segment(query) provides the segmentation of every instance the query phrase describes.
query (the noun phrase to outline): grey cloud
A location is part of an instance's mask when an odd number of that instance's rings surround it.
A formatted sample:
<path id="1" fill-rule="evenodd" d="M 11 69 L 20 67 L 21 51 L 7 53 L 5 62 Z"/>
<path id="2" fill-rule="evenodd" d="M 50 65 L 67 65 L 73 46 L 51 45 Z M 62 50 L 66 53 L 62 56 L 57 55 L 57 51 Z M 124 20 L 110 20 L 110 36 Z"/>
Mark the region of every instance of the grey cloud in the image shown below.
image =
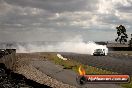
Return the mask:
<path id="1" fill-rule="evenodd" d="M 132 0 L 126 0 L 127 4 L 123 3 L 125 4 L 121 3 L 123 4 L 119 3 L 115 4 L 115 9 L 116 9 L 121 12 L 130 13 L 132 12 Z"/>
<path id="2" fill-rule="evenodd" d="M 96 7 L 97 0 L 91 0 L 93 1 L 89 0 L 5 0 L 7 3 L 17 5 L 24 7 L 40 8 L 43 9 L 53 12 L 58 12 L 73 11 L 87 10 L 91 10 L 90 11 L 97 8 Z"/>
<path id="3" fill-rule="evenodd" d="M 132 13 L 132 6 L 125 7 L 121 6 L 122 7 L 117 7 L 117 9 L 121 12 Z"/>
<path id="4" fill-rule="evenodd" d="M 107 14 L 109 15 L 105 15 L 99 16 L 101 17 L 97 20 L 103 22 L 105 24 L 112 24 L 117 25 L 115 24 L 119 25 L 117 24 L 123 24 L 129 22 L 126 20 L 121 19 L 118 17 L 114 15 L 116 14 Z"/>
<path id="5" fill-rule="evenodd" d="M 81 35 L 86 40 L 90 39 L 97 40 L 103 38 L 104 40 L 103 33 L 107 34 L 106 29 L 110 29 L 111 30 L 111 26 L 118 24 L 125 24 L 125 23 L 130 26 L 131 26 L 130 20 L 129 23 L 127 20 L 121 19 L 113 13 L 109 14 L 101 14 L 97 12 L 98 8 L 98 0 L 1 0 L 0 5 L 0 12 L 1 11 L 3 11 L 4 15 L 0 13 L 0 39 L 4 40 L 25 41 L 45 40 L 46 42 L 49 38 L 50 41 L 56 40 L 57 41 L 61 40 L 61 41 L 66 39 L 68 37 L 73 37 L 77 35 Z M 132 8 L 130 7 L 125 7 L 120 5 L 112 9 L 122 11 L 125 13 L 130 12 L 124 9 L 128 8 Z M 73 25 L 71 24 L 75 22 L 79 22 L 77 24 Z M 78 25 L 82 23 L 84 22 L 84 24 L 82 25 Z M 113 32 L 115 31 L 110 31 L 110 33 L 115 33 Z M 5 8 L 5 10 L 2 10 L 1 8 Z M 111 35 L 108 33 L 109 37 Z M 9 7 L 11 8 L 9 10 L 8 6 Z M 99 34 L 100 37 L 98 37 L 98 34 Z M 86 28 L 82 28 L 85 27 L 86 25 Z"/>

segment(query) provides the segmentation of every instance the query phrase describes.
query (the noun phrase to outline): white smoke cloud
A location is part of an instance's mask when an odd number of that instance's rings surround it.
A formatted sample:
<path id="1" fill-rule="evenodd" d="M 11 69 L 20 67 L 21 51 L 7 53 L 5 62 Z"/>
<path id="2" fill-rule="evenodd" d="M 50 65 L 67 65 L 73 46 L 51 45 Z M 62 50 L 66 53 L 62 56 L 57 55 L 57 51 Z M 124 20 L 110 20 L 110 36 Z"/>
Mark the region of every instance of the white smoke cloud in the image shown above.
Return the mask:
<path id="1" fill-rule="evenodd" d="M 63 60 L 67 60 L 67 58 L 64 58 L 61 54 L 57 54 L 57 58 L 58 57 Z"/>
<path id="2" fill-rule="evenodd" d="M 109 49 L 105 46 L 107 45 L 99 45 L 95 43 L 90 41 L 86 43 L 84 42 L 83 41 L 81 37 L 79 36 L 76 37 L 72 39 L 66 41 L 68 42 L 63 42 L 52 45 L 53 44 L 49 45 L 42 45 L 32 44 L 28 44 L 24 46 L 22 46 L 18 45 L 17 53 L 25 53 L 40 52 L 70 52 L 75 53 L 86 54 L 90 54 L 92 55 L 95 49 L 104 49 L 108 50 Z"/>

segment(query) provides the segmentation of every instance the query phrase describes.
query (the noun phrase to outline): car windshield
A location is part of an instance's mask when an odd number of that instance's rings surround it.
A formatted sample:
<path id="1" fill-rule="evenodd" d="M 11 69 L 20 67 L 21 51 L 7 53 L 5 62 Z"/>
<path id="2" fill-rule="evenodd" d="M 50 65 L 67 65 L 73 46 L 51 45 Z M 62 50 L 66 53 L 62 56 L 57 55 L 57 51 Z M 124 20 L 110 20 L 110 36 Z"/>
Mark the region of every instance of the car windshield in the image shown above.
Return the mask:
<path id="1" fill-rule="evenodd" d="M 95 52 L 102 52 L 102 49 L 96 49 Z"/>

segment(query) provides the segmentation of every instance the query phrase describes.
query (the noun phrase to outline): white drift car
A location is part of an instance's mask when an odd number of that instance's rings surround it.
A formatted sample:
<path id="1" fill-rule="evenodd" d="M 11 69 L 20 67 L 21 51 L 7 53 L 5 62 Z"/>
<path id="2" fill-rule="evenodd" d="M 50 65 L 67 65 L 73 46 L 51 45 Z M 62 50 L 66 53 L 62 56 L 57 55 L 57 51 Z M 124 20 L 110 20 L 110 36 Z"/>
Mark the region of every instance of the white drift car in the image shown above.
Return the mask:
<path id="1" fill-rule="evenodd" d="M 106 49 L 95 49 L 93 55 L 96 56 L 103 56 L 107 55 L 107 53 Z"/>

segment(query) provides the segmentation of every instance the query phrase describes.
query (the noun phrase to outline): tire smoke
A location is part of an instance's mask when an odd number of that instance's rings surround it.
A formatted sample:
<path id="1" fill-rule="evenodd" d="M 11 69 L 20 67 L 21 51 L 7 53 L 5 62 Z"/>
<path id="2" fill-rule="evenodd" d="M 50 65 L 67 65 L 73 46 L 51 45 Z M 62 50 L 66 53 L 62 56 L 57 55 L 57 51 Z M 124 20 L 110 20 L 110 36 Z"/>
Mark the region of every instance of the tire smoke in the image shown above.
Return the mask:
<path id="1" fill-rule="evenodd" d="M 106 49 L 107 51 L 106 53 L 108 53 L 108 48 L 107 49 L 106 45 L 99 45 L 91 41 L 87 42 L 83 42 L 82 38 L 77 36 L 78 37 L 76 37 L 73 39 L 67 40 L 67 42 L 63 42 L 54 44 L 49 44 L 45 45 L 41 44 L 28 44 L 21 46 L 23 45 L 17 45 L 17 53 L 25 53 L 40 52 L 69 52 L 83 54 L 88 54 L 92 55 L 95 49 Z"/>

